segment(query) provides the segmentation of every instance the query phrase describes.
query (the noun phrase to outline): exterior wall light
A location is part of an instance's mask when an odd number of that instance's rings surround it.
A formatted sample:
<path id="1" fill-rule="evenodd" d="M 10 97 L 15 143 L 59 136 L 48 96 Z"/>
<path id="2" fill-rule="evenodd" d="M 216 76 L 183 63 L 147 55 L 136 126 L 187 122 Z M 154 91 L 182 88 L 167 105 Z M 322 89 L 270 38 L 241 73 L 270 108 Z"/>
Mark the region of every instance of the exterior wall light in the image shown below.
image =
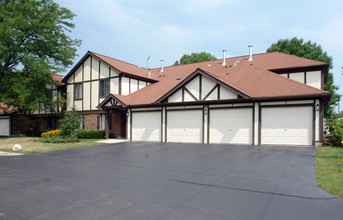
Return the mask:
<path id="1" fill-rule="evenodd" d="M 316 104 L 316 111 L 319 111 L 320 107 L 319 104 Z"/>
<path id="2" fill-rule="evenodd" d="M 127 110 L 126 115 L 126 117 L 129 117 L 129 112 Z"/>
<path id="3" fill-rule="evenodd" d="M 208 113 L 208 108 L 204 108 L 204 114 L 207 115 Z"/>

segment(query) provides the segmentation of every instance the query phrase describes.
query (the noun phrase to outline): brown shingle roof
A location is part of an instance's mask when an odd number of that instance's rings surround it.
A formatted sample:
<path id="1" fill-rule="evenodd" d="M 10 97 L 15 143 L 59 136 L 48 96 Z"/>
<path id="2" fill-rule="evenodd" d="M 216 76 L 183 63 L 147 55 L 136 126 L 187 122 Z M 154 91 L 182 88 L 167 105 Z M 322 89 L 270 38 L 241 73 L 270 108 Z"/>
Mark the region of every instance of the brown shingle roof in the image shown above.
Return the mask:
<path id="1" fill-rule="evenodd" d="M 326 66 L 327 64 L 320 62 L 276 52 L 271 53 L 267 53 L 254 55 L 252 63 L 248 61 L 248 56 L 237 57 L 226 59 L 227 66 L 222 66 L 222 60 L 218 60 L 175 66 L 165 67 L 163 73 L 159 73 L 159 68 L 152 70 L 155 75 L 159 75 L 159 82 L 153 84 L 131 94 L 126 96 L 120 95 L 113 95 L 128 105 L 133 105 L 150 104 L 154 103 L 163 97 L 170 91 L 178 86 L 184 80 L 198 69 L 224 83 L 230 87 L 243 93 L 249 97 L 253 98 L 274 97 L 300 96 L 307 95 L 329 95 L 329 93 L 324 91 L 295 81 L 281 76 L 270 71 L 270 69 L 291 68 L 315 66 Z"/>
<path id="2" fill-rule="evenodd" d="M 8 107 L 7 105 L 2 102 L 0 102 L 0 115 L 5 114 L 7 114 L 13 112 L 13 108 L 12 106 Z"/>

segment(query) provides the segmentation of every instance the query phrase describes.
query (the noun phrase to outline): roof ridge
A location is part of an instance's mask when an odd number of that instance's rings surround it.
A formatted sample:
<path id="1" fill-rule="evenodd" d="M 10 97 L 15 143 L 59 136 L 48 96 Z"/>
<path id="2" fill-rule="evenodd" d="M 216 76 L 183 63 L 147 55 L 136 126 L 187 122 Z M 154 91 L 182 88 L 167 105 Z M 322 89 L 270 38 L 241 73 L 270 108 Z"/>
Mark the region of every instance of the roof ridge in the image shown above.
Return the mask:
<path id="1" fill-rule="evenodd" d="M 146 68 L 139 66 L 135 64 L 131 63 L 118 59 L 105 55 L 95 52 L 91 51 L 87 51 L 91 53 L 92 53 L 92 54 L 97 56 L 98 55 L 109 58 L 110 59 L 111 59 L 127 64 L 132 65 L 139 68 L 145 69 L 147 70 Z"/>

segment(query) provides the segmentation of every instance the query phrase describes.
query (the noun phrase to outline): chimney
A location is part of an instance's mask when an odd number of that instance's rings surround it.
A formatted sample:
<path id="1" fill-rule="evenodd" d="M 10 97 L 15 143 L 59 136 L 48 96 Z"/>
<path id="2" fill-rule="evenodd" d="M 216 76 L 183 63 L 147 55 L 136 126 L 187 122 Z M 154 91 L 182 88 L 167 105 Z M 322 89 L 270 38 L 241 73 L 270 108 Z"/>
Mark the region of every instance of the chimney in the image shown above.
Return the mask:
<path id="1" fill-rule="evenodd" d="M 249 61 L 252 61 L 252 47 L 254 46 L 250 45 L 249 46 Z"/>
<path id="2" fill-rule="evenodd" d="M 226 50 L 222 50 L 223 52 L 223 61 L 222 66 L 225 66 L 226 64 Z"/>
<path id="3" fill-rule="evenodd" d="M 164 60 L 161 60 L 161 70 L 160 71 L 161 73 L 164 72 Z"/>

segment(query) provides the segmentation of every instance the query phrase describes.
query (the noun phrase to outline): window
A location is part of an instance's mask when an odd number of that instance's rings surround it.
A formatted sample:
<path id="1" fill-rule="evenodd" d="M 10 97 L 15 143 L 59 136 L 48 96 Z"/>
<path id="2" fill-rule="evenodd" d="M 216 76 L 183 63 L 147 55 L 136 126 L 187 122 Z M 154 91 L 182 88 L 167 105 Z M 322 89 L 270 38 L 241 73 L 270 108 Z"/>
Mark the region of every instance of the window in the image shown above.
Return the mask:
<path id="1" fill-rule="evenodd" d="M 75 100 L 80 99 L 82 99 L 82 85 L 80 82 L 79 84 L 75 84 L 74 87 L 75 90 L 74 93 Z"/>
<path id="2" fill-rule="evenodd" d="M 105 130 L 106 122 L 106 115 L 105 114 L 101 114 L 101 130 Z"/>
<path id="3" fill-rule="evenodd" d="M 109 83 L 110 82 L 109 79 L 102 79 L 104 80 L 100 80 L 100 97 L 104 97 L 108 96 L 110 92 Z"/>

